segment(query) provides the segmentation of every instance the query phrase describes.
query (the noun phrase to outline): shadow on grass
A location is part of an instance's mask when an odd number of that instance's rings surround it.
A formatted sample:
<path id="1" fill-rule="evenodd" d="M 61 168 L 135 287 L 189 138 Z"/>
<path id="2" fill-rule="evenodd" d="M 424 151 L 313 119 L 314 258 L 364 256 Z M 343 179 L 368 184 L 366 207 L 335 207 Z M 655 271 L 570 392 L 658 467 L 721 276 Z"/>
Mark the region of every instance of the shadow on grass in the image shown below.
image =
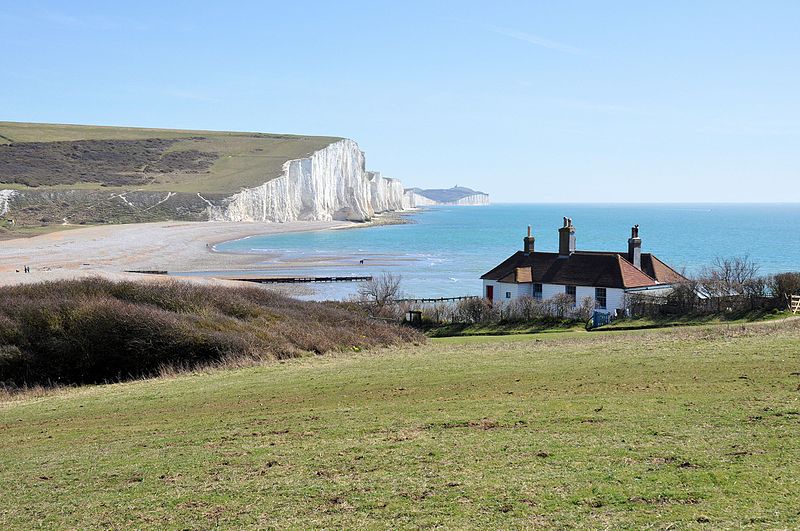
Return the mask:
<path id="1" fill-rule="evenodd" d="M 543 333 L 564 332 L 584 329 L 584 323 L 577 320 L 569 320 L 547 319 L 542 320 L 519 322 L 479 323 L 464 323 L 442 324 L 424 323 L 418 327 L 429 337 L 483 336 Z"/>
<path id="2" fill-rule="evenodd" d="M 592 329 L 593 332 L 647 329 L 718 324 L 730 324 L 755 322 L 781 319 L 792 316 L 791 312 L 774 310 L 746 310 L 748 311 L 727 312 L 708 314 L 691 314 L 679 316 L 671 316 L 628 318 L 618 319 L 607 325 Z"/>
<path id="3" fill-rule="evenodd" d="M 437 324 L 426 322 L 416 327 L 430 337 L 435 338 L 469 336 L 495 336 L 523 334 L 569 332 L 588 329 L 582 321 L 566 319 L 540 319 L 535 321 L 488 323 L 469 323 Z M 591 329 L 592 332 L 635 330 L 690 326 L 745 323 L 776 320 L 792 316 L 791 312 L 771 310 L 752 310 L 745 311 L 713 314 L 674 316 L 631 318 L 618 319 L 607 325 Z"/>

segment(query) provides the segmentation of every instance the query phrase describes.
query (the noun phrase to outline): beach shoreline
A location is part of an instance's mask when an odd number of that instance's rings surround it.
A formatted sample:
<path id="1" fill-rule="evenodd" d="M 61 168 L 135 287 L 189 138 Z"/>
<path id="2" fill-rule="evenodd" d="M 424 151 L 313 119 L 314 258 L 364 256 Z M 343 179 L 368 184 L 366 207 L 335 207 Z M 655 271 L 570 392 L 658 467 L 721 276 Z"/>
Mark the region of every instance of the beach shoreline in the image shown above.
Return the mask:
<path id="1" fill-rule="evenodd" d="M 175 278 L 175 276 L 143 275 L 129 271 L 159 271 L 180 272 L 256 270 L 261 262 L 269 258 L 277 258 L 278 254 L 229 253 L 213 250 L 216 244 L 252 236 L 315 231 L 366 228 L 389 224 L 409 223 L 406 213 L 391 213 L 378 216 L 371 222 L 330 221 L 260 222 L 160 222 L 137 224 L 101 225 L 65 231 L 52 232 L 38 236 L 0 241 L 0 285 L 6 285 L 97 276 L 118 280 L 131 280 Z M 183 277 L 196 282 L 207 283 L 228 282 L 206 276 L 194 275 Z M 281 268 L 293 268 L 293 263 L 282 263 Z M 25 266 L 31 267 L 31 273 L 23 273 Z"/>

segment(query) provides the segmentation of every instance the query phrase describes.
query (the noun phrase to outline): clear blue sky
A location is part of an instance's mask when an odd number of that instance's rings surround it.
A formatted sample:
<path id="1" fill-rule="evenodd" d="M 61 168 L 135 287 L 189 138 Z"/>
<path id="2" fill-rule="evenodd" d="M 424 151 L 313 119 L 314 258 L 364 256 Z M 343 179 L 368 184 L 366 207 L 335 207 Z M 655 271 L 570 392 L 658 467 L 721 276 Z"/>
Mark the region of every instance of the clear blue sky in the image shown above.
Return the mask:
<path id="1" fill-rule="evenodd" d="M 800 1 L 571 2 L 567 1 L 473 2 L 286 1 L 276 2 L 40 2 L 0 1 L 0 120 L 323 134 L 351 137 L 365 149 L 369 166 L 417 187 L 464 185 L 488 191 L 495 201 L 800 201 Z"/>

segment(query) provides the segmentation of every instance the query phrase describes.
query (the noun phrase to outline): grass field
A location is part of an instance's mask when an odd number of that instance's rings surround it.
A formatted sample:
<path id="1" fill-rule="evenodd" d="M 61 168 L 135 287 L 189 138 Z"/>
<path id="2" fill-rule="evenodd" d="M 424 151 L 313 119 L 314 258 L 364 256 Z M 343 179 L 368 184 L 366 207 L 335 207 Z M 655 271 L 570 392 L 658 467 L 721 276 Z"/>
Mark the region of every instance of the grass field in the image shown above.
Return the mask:
<path id="1" fill-rule="evenodd" d="M 423 346 L 326 357 L 311 357 L 238 370 L 60 391 L 44 397 L 13 397 L 0 404 L 0 527 L 148 528 L 271 527 L 493 527 L 764 528 L 800 527 L 800 322 L 789 320 L 772 323 L 606 333 L 572 333 L 436 339 Z"/>
<path id="2" fill-rule="evenodd" d="M 173 173 L 152 175 L 156 181 L 133 188 L 148 191 L 234 193 L 245 187 L 257 186 L 281 174 L 282 166 L 287 160 L 304 157 L 340 139 L 336 137 L 323 137 L 260 133 L 203 131 L 72 125 L 5 122 L 0 122 L 0 145 L 15 142 L 43 142 L 89 140 L 139 140 L 155 138 L 164 139 L 198 139 L 173 145 L 172 150 L 194 150 L 218 154 L 217 158 L 208 173 Z M 69 186 L 55 186 L 54 189 L 89 189 L 100 188 L 98 183 L 79 183 Z M 0 188 L 25 189 L 24 185 L 0 184 Z M 113 191 L 115 187 L 105 187 L 104 190 Z M 40 190 L 47 187 L 36 187 Z"/>

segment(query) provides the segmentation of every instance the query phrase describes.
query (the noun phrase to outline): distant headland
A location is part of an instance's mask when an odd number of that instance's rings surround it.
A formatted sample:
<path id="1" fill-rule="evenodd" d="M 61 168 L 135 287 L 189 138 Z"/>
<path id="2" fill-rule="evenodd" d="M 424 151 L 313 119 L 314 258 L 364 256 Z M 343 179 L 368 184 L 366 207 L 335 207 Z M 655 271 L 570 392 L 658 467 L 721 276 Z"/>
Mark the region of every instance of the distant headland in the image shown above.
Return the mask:
<path id="1" fill-rule="evenodd" d="M 483 192 L 478 191 L 465 187 L 455 186 L 448 189 L 426 189 L 414 188 L 406 190 L 406 194 L 412 193 L 415 206 L 445 205 L 489 205 L 489 195 Z"/>

